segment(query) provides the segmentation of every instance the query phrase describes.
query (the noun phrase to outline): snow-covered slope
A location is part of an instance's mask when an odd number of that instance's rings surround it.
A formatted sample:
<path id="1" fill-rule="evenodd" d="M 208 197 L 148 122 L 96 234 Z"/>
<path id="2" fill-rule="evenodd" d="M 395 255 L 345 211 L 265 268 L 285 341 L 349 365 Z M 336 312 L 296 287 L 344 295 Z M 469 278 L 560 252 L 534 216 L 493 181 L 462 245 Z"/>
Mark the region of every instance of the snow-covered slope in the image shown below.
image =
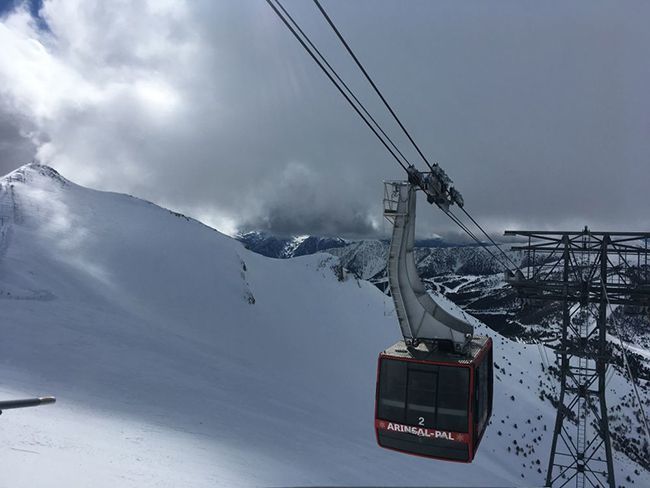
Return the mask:
<path id="1" fill-rule="evenodd" d="M 441 293 L 499 334 L 515 340 L 530 343 L 542 343 L 558 349 L 561 324 L 561 310 L 556 304 L 548 304 L 541 308 L 527 306 L 518 300 L 515 291 L 504 282 L 499 266 L 484 249 L 478 246 L 457 245 L 439 240 L 415 242 L 416 263 L 419 273 L 430 292 Z M 643 314 L 630 314 L 619 307 L 613 313 L 607 323 L 611 352 L 610 367 L 625 372 L 623 353 L 618 337 L 620 333 L 626 348 L 630 367 L 645 398 L 644 408 L 650 412 L 650 316 Z M 650 471 L 650 447 L 641 432 L 638 406 L 629 395 L 615 395 L 610 400 L 610 421 L 613 446 Z M 381 290 L 387 292 L 388 281 L 385 268 L 389 242 L 377 240 L 346 241 L 344 245 L 323 250 L 339 258 L 342 266 L 358 277 L 368 280 Z M 539 385 L 539 395 L 553 405 L 556 401 L 558 392 L 551 389 L 552 382 L 545 386 Z M 272 235 L 257 233 L 254 250 L 266 247 L 265 243 L 275 241 Z M 508 250 L 506 244 L 505 251 L 514 262 L 525 266 L 526 256 L 520 252 Z M 542 356 L 550 366 L 558 359 L 548 352 Z M 557 377 L 557 369 L 551 368 L 552 373 Z M 248 246 L 249 239 L 241 239 Z M 319 238 L 326 242 L 328 238 Z"/>
<path id="2" fill-rule="evenodd" d="M 46 166 L 28 165 L 0 180 L 0 398 L 52 393 L 59 398 L 55 406 L 6 412 L 0 419 L 0 486 L 135 486 L 408 485 L 542 485 L 544 466 L 554 412 L 551 405 L 539 399 L 538 383 L 545 380 L 537 347 L 513 342 L 494 334 L 498 367 L 493 421 L 475 462 L 469 466 L 425 460 L 377 448 L 372 430 L 376 354 L 398 338 L 390 301 L 371 284 L 344 275 L 335 256 L 319 254 L 287 260 L 269 259 L 245 250 L 241 244 L 198 222 L 133 197 L 90 190 L 71 183 Z M 640 487 L 650 485 L 649 474 L 634 475 L 635 464 L 617 453 L 618 477 L 630 475 Z M 611 384 L 619 396 L 630 394 L 627 384 L 615 375 Z"/>

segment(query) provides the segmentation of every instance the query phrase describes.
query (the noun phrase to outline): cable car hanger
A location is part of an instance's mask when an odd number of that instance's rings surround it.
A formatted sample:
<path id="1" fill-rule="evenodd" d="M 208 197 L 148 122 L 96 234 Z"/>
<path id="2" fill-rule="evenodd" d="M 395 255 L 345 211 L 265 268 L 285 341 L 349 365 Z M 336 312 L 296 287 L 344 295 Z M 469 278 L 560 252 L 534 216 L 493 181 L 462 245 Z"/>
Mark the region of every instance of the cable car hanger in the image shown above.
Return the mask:
<path id="1" fill-rule="evenodd" d="M 412 167 L 408 167 L 409 181 L 393 181 L 384 183 L 384 216 L 394 225 L 389 250 L 387 267 L 389 284 L 401 330 L 406 345 L 416 347 L 421 343 L 425 343 L 432 347 L 441 347 L 451 352 L 464 354 L 473 335 L 473 326 L 464 319 L 455 316 L 438 303 L 427 291 L 418 274 L 414 255 L 416 204 L 416 188 L 424 189 L 428 201 L 447 208 L 455 202 L 463 202 L 460 194 L 451 187 L 451 181 L 440 167 L 436 167 L 429 173 L 421 173 Z"/>
<path id="2" fill-rule="evenodd" d="M 464 318 L 453 314 L 441 302 L 428 293 L 417 272 L 414 256 L 416 190 L 424 191 L 429 203 L 436 205 L 510 273 L 509 265 L 498 258 L 450 209 L 455 204 L 517 270 L 517 266 L 464 208 L 464 200 L 442 168 L 429 162 L 318 1 L 314 2 L 429 169 L 422 173 L 408 160 L 305 33 L 278 0 L 265 0 L 394 159 L 407 173 L 407 181 L 384 182 L 384 215 L 393 225 L 387 268 L 390 288 L 403 339 L 379 354 L 375 406 L 375 430 L 378 444 L 382 447 L 424 457 L 461 462 L 472 462 L 492 412 L 493 382 L 492 340 L 487 337 L 473 337 L 474 327 Z"/>

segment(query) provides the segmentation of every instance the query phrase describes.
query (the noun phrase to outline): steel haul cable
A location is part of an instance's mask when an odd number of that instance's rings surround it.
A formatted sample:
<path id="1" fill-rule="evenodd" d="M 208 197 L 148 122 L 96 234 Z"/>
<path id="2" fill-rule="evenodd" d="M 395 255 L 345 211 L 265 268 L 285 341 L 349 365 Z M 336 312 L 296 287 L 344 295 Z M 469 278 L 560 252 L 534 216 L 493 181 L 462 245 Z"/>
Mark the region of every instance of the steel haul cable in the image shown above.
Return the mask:
<path id="1" fill-rule="evenodd" d="M 271 0 L 266 0 L 267 3 L 309 54 L 352 107 L 389 152 L 399 165 L 405 170 L 408 168 L 404 164 L 388 145 L 374 126 L 365 117 L 359 108 L 350 97 L 336 81 L 332 74 L 331 75 L 323 64 L 300 36 L 298 32 L 281 13 Z M 275 0 L 280 8 L 284 9 L 279 1 Z"/>
<path id="2" fill-rule="evenodd" d="M 338 74 L 321 52 L 314 44 L 306 33 L 302 29 L 280 2 L 278 1 L 278 6 L 291 22 L 300 34 L 336 78 L 339 83 L 343 86 L 348 93 L 366 115 L 374 124 L 377 128 L 403 160 L 409 165 L 411 165 L 410 161 L 404 155 L 375 119 L 369 112 L 343 79 Z"/>
<path id="3" fill-rule="evenodd" d="M 395 112 L 387 101 L 362 64 L 352 50 L 349 45 L 331 19 L 319 2 L 318 0 L 313 0 L 313 1 L 337 36 L 357 65 L 365 77 L 388 110 L 426 164 L 430 167 L 431 165 L 412 137 Z"/>
<path id="4" fill-rule="evenodd" d="M 428 159 L 418 145 L 378 87 L 363 65 L 353 51 L 348 43 L 318 0 L 312 0 L 323 16 L 365 77 L 394 119 L 407 137 L 427 166 L 431 168 L 432 166 Z M 520 268 L 502 249 L 489 235 L 467 211 L 463 206 L 461 209 L 465 214 L 513 266 L 516 270 Z"/>
<path id="5" fill-rule="evenodd" d="M 490 255 L 497 262 L 506 269 L 509 269 L 487 246 L 483 245 L 480 241 L 470 229 L 455 215 L 449 210 L 444 210 L 443 208 L 443 212 L 450 217 L 451 220 L 455 223 L 475 241 L 481 245 Z"/>
<path id="6" fill-rule="evenodd" d="M 641 399 L 637 388 L 636 379 L 632 373 L 627 357 L 627 347 L 623 341 L 621 333 L 616 319 L 613 315 L 613 308 L 610 302 L 605 283 L 603 281 L 602 286 L 604 295 L 608 306 L 610 310 L 610 315 L 614 324 L 621 348 L 623 352 L 623 356 L 624 364 L 633 387 L 633 389 L 640 411 L 647 443 L 650 449 L 650 430 Z"/>
<path id="7" fill-rule="evenodd" d="M 464 207 L 460 207 L 462 212 L 474 223 L 489 240 L 502 254 L 515 268 L 515 269 L 520 270 L 519 266 L 506 254 L 503 250 L 488 234 L 478 223 L 466 210 Z"/>

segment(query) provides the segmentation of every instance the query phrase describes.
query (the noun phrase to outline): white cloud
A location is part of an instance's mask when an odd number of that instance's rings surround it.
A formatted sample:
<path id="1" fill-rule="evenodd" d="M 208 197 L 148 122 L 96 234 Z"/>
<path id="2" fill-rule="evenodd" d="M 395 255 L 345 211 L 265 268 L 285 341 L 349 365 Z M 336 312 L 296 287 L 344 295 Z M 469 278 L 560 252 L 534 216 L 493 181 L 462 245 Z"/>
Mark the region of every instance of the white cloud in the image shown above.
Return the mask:
<path id="1" fill-rule="evenodd" d="M 372 232 L 381 226 L 381 181 L 404 176 L 277 19 L 263 1 L 79 0 L 45 0 L 41 15 L 51 30 L 41 30 L 24 7 L 0 19 L 0 155 L 23 155 L 30 145 L 8 152 L 6 134 L 27 134 L 40 159 L 81 184 L 134 194 L 206 220 L 230 231 L 242 223 L 284 232 Z M 626 219 L 650 203 L 645 183 L 650 176 L 647 165 L 650 68 L 644 61 L 649 35 L 642 18 L 599 2 L 586 2 L 577 7 L 514 2 L 468 12 L 457 2 L 425 2 L 404 10 L 399 2 L 331 2 L 327 7 L 431 160 L 439 160 L 464 194 L 469 209 L 498 233 L 507 221 L 557 226 L 558 222 L 583 222 L 592 226 L 629 225 Z M 366 101 L 371 90 L 352 75 L 355 71 L 310 2 L 289 1 L 285 3 Z M 445 232 L 452 225 L 436 212 L 422 209 L 418 216 L 424 235 Z M 607 200 L 594 189 L 608 188 Z"/>
<path id="2" fill-rule="evenodd" d="M 194 66 L 194 55 L 197 50 L 195 37 L 191 32 L 187 6 L 179 2 L 117 2 L 53 0 L 44 3 L 42 15 L 51 28 L 51 32 L 40 30 L 25 8 L 19 9 L 0 22 L 0 84 L 3 88 L 2 99 L 10 109 L 33 122 L 41 160 L 60 168 L 82 183 L 111 185 L 115 181 L 106 181 L 107 174 L 133 173 L 134 168 L 147 164 L 136 149 L 137 143 L 134 139 L 149 137 L 160 138 L 170 123 L 177 123 L 184 104 L 183 90 L 188 90 L 184 77 Z"/>

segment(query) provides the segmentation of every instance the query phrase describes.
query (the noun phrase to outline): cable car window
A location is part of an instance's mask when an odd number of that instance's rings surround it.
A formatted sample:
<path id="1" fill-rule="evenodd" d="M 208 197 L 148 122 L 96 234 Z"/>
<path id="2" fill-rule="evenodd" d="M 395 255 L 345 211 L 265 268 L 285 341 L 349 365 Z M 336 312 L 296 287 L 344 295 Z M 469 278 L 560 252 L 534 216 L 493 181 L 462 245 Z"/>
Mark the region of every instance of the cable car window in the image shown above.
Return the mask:
<path id="1" fill-rule="evenodd" d="M 430 428 L 436 428 L 436 405 L 437 379 L 437 367 L 422 367 L 418 366 L 416 370 L 412 365 L 408 373 L 407 413 L 406 418 L 407 424 L 420 426 Z"/>
<path id="2" fill-rule="evenodd" d="M 379 399 L 377 409 L 377 417 L 387 420 L 399 422 L 405 422 L 407 365 L 405 362 L 384 359 L 381 362 L 379 393 Z"/>
<path id="3" fill-rule="evenodd" d="M 468 426 L 469 375 L 469 368 L 463 368 L 439 367 L 438 392 L 438 397 L 437 428 L 441 430 L 459 432 L 468 432 Z"/>

